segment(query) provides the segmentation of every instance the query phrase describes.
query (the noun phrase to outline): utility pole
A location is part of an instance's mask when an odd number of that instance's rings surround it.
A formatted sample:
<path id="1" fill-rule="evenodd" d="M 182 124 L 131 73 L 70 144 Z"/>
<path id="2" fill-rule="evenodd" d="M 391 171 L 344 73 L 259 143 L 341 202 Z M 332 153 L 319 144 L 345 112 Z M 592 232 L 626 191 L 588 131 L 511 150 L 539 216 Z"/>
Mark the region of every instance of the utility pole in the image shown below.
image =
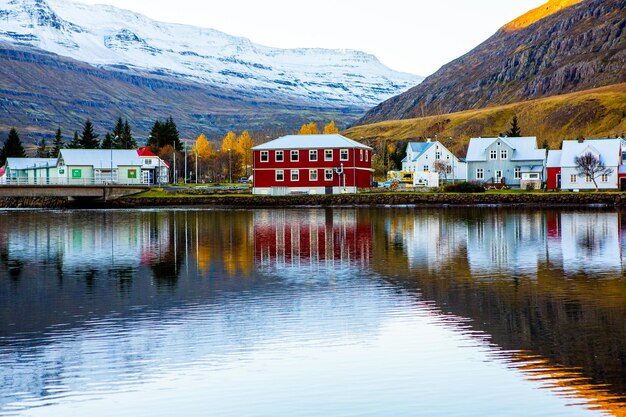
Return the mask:
<path id="1" fill-rule="evenodd" d="M 232 185 L 232 163 L 231 150 L 230 148 L 228 149 L 229 155 L 229 181 Z"/>

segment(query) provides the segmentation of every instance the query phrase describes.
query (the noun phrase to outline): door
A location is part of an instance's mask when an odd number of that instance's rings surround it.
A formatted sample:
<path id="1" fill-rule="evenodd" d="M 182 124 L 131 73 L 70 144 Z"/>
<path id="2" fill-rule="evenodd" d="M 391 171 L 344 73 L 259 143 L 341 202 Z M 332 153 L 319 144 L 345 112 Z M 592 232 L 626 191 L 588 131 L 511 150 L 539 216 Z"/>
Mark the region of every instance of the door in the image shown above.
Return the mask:
<path id="1" fill-rule="evenodd" d="M 620 190 L 622 191 L 626 191 L 626 178 L 620 178 Z"/>
<path id="2" fill-rule="evenodd" d="M 561 189 L 561 174 L 557 174 L 557 183 L 556 185 L 557 189 Z"/>

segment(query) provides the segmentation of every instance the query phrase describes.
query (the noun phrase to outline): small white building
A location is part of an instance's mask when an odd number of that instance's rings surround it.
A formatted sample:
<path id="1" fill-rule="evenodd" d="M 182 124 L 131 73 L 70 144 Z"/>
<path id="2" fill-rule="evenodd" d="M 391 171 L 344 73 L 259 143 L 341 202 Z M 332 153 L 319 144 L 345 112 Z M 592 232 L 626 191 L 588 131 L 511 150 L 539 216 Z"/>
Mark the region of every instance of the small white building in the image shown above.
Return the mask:
<path id="1" fill-rule="evenodd" d="M 74 184 L 119 184 L 132 185 L 141 183 L 141 172 L 142 162 L 136 150 L 126 150 L 114 149 L 110 150 L 98 149 L 61 149 L 57 163 L 59 183 Z"/>
<path id="2" fill-rule="evenodd" d="M 456 180 L 461 180 L 463 181 L 467 179 L 467 164 L 461 161 L 444 146 L 438 141 L 433 141 L 429 139 L 427 142 L 410 142 L 407 146 L 406 156 L 402 162 L 402 171 L 414 173 L 414 178 L 416 173 L 421 172 L 435 172 L 434 165 L 437 160 L 443 161 L 447 167 L 446 172 L 439 175 L 441 179 Z"/>
<path id="3" fill-rule="evenodd" d="M 54 158 L 25 158 L 9 157 L 6 161 L 5 167 L 4 183 L 11 184 L 47 184 L 53 182 L 58 175 L 56 166 L 58 161 Z"/>
<path id="4" fill-rule="evenodd" d="M 435 172 L 429 172 L 423 171 L 425 172 L 415 172 L 413 176 L 413 186 L 418 188 L 421 187 L 432 188 L 436 188 L 440 186 L 440 174 Z"/>
<path id="5" fill-rule="evenodd" d="M 588 177 L 579 176 L 579 171 L 576 167 L 575 158 L 590 153 L 597 157 L 608 168 L 612 169 L 611 174 L 600 175 L 596 180 L 599 189 L 618 189 L 618 181 L 620 168 L 622 161 L 622 139 L 588 139 L 583 141 L 571 140 L 567 140 L 563 141 L 560 164 L 560 188 L 566 190 L 596 189 L 592 178 Z"/>

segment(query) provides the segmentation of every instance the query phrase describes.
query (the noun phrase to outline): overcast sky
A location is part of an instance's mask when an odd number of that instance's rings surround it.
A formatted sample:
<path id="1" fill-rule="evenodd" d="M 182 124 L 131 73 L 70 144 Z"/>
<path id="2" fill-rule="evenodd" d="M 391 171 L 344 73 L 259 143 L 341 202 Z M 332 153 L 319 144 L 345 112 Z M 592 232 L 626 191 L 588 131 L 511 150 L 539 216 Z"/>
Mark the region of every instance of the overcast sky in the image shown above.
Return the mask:
<path id="1" fill-rule="evenodd" d="M 216 29 L 234 35 L 246 37 L 259 44 L 280 48 L 309 47 L 356 49 L 374 54 L 386 65 L 396 70 L 422 75 L 429 75 L 447 62 L 467 52 L 494 33 L 501 26 L 529 10 L 539 6 L 548 0 L 427 0 L 317 0 L 313 2 L 301 2 L 297 0 L 229 0 L 211 1 L 189 0 L 77 0 L 84 3 L 109 4 L 141 13 L 159 21 L 181 23 Z"/>

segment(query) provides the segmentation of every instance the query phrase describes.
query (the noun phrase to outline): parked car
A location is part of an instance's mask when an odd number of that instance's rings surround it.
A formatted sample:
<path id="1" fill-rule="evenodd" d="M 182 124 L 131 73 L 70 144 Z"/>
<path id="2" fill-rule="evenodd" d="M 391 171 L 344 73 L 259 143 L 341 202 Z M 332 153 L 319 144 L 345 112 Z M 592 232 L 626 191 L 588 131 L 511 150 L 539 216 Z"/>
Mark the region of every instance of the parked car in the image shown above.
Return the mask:
<path id="1" fill-rule="evenodd" d="M 241 177 L 239 181 L 239 183 L 243 184 L 247 184 L 248 182 L 248 178 L 246 177 Z"/>

